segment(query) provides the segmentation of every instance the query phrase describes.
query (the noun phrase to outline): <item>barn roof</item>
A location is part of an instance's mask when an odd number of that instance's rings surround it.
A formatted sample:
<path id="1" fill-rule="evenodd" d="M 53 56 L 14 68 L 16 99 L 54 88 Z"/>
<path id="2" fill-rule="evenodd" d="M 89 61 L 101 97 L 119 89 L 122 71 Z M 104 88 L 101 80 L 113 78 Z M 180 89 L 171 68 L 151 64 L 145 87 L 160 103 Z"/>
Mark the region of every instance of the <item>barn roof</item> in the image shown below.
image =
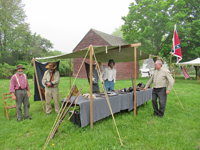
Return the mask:
<path id="1" fill-rule="evenodd" d="M 127 45 L 127 42 L 120 37 L 108 34 L 94 29 L 90 29 L 93 31 L 101 37 L 111 45 L 109 46 L 116 46 L 123 45 Z"/>

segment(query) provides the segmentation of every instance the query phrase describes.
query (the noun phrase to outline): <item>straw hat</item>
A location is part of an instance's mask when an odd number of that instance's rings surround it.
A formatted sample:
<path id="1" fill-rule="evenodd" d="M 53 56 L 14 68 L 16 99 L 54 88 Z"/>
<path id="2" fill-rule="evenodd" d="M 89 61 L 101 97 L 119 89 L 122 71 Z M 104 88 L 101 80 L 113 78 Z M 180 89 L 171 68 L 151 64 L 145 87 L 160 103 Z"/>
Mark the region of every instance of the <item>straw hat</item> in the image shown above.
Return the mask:
<path id="1" fill-rule="evenodd" d="M 57 66 L 57 64 L 53 62 L 49 62 L 47 66 L 44 68 L 51 69 L 55 69 Z"/>
<path id="2" fill-rule="evenodd" d="M 21 69 L 25 69 L 23 66 L 23 65 L 18 64 L 16 68 L 14 69 L 16 70 Z"/>

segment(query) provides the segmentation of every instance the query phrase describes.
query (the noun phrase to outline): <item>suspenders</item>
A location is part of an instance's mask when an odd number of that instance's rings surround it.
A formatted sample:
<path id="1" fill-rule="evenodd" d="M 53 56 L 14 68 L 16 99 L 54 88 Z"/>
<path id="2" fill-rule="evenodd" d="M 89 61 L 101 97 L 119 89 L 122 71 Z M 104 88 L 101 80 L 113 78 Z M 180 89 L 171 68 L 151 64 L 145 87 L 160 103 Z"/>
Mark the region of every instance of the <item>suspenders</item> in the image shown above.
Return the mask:
<path id="1" fill-rule="evenodd" d="M 19 86 L 20 88 L 21 86 L 19 82 L 19 80 L 16 74 L 15 75 L 16 79 Z M 25 78 L 25 86 L 26 84 L 26 76 L 27 75 L 23 74 Z"/>

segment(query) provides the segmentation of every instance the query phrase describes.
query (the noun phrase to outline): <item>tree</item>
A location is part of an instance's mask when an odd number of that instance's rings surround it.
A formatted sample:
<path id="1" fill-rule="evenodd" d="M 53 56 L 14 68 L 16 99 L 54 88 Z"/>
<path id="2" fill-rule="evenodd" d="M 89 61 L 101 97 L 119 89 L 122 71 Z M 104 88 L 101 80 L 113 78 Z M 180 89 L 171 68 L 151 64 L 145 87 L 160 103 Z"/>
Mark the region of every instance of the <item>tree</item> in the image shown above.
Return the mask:
<path id="1" fill-rule="evenodd" d="M 174 28 L 174 25 L 177 24 L 177 28 L 182 50 L 183 58 L 185 61 L 193 59 L 199 57 L 200 51 L 199 41 L 200 35 L 199 24 L 200 26 L 199 15 L 200 11 L 199 10 L 199 6 L 200 0 L 177 0 L 179 1 L 171 0 L 136 0 L 136 2 L 130 4 L 129 11 L 128 15 L 121 18 L 126 22 L 122 26 L 122 31 L 125 39 L 128 43 L 132 43 L 141 42 L 142 46 L 139 48 L 142 50 L 152 54 L 157 55 L 164 57 L 170 57 L 170 54 L 172 46 L 172 40 Z"/>
<path id="2" fill-rule="evenodd" d="M 161 0 L 136 0 L 136 4 L 132 3 L 131 4 L 129 8 L 129 13 L 126 17 L 122 17 L 122 18 L 125 22 L 123 26 L 122 24 L 122 29 L 124 37 L 127 42 L 132 43 L 140 42 L 142 43 L 141 50 L 147 51 L 152 54 L 158 55 L 159 52 L 162 48 L 166 40 L 168 40 L 169 36 L 168 36 L 172 30 L 173 24 L 169 22 L 170 18 L 170 7 L 171 9 L 173 2 L 174 4 L 174 0 L 169 1 Z M 165 36 L 167 38 L 162 38 Z"/>
<path id="3" fill-rule="evenodd" d="M 200 22 L 200 10 L 199 5 L 200 1 L 198 0 L 178 0 L 174 5 L 172 9 L 172 13 L 171 14 L 173 22 L 175 22 L 176 21 L 179 38 L 180 41 L 183 58 L 183 61 L 186 61 L 194 59 L 200 56 L 200 41 L 199 43 L 200 35 L 200 28 L 199 30 Z M 170 39 L 159 53 L 163 56 L 168 56 L 169 52 L 168 52 L 165 50 L 171 48 L 172 43 L 171 43 Z M 174 56 L 173 59 L 176 59 Z M 170 36 L 171 37 L 174 35 Z"/>
<path id="4" fill-rule="evenodd" d="M 24 5 L 21 2 L 21 0 L 1 0 L 0 3 L 0 45 L 1 63 L 5 62 L 7 54 L 8 55 L 9 55 L 10 49 L 8 45 L 8 42 L 14 30 L 19 24 L 24 23 L 26 16 L 23 9 Z"/>
<path id="5" fill-rule="evenodd" d="M 121 25 L 119 28 L 115 28 L 115 31 L 112 32 L 112 35 L 120 37 L 123 39 L 123 34 L 121 30 Z"/>

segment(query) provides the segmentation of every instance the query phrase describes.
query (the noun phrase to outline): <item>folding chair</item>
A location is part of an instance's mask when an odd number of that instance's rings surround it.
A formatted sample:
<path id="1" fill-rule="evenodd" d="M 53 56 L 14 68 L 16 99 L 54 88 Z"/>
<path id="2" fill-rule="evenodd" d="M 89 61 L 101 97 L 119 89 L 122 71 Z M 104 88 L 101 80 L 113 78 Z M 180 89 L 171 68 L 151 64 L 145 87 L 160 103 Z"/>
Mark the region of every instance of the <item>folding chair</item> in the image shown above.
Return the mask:
<path id="1" fill-rule="evenodd" d="M 8 114 L 9 112 L 7 111 L 7 109 L 12 109 L 12 108 L 16 108 L 16 105 L 14 105 L 12 104 L 12 105 L 9 105 L 11 103 L 11 100 L 10 99 L 12 99 L 12 94 L 11 93 L 4 93 L 2 94 L 2 98 L 4 103 L 4 116 L 7 116 L 8 121 L 9 120 Z M 6 105 L 6 102 L 7 102 L 7 105 Z M 9 106 L 7 106 L 8 104 Z M 10 95 L 10 96 L 7 96 Z M 13 101 L 13 100 L 12 100 Z"/>

